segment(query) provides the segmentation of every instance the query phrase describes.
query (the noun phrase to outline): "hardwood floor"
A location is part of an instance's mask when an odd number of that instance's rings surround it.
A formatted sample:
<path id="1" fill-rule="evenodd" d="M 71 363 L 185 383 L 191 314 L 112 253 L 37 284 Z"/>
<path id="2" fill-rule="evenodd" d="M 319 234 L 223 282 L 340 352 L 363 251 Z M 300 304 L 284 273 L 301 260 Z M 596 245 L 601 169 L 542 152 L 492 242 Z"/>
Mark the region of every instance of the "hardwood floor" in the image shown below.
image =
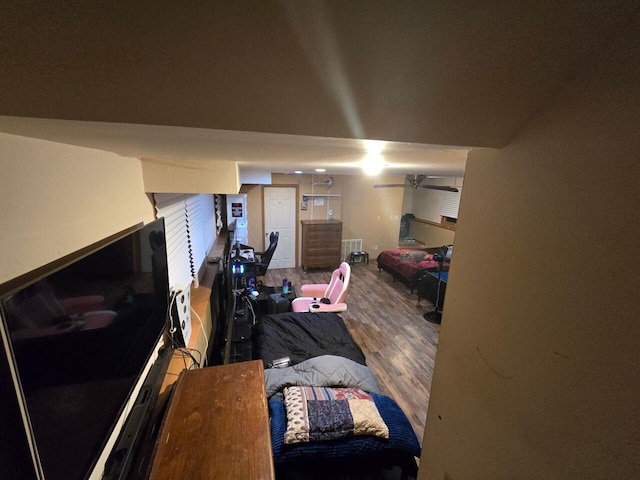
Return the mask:
<path id="1" fill-rule="evenodd" d="M 423 317 L 424 313 L 433 309 L 433 305 L 424 299 L 418 304 L 418 295 L 409 293 L 409 288 L 399 282 L 393 283 L 391 275 L 385 272 L 379 273 L 372 258 L 371 264 L 357 264 L 352 267 L 349 293 L 346 300 L 349 309 L 342 315 L 353 337 L 365 353 L 369 367 L 374 371 L 383 392 L 396 400 L 407 415 L 420 441 L 423 436 L 433 370 L 440 326 L 426 321 Z M 287 278 L 297 288 L 304 283 L 328 283 L 332 270 L 309 270 L 306 274 L 301 268 L 269 270 L 264 278 L 265 285 L 280 285 L 283 278 Z"/>

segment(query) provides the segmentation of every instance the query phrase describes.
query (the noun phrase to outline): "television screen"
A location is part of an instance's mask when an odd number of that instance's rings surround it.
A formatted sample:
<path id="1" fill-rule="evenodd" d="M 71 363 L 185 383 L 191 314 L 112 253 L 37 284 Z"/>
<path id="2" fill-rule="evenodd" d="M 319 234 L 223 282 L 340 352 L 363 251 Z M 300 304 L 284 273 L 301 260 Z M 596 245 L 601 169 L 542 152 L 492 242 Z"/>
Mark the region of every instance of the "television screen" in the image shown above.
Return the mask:
<path id="1" fill-rule="evenodd" d="M 165 327 L 168 292 L 167 266 L 163 218 L 123 236 L 76 259 L 61 268 L 57 266 L 34 281 L 13 289 L 0 298 L 5 341 L 8 347 L 5 361 L 14 370 L 13 379 L 18 397 L 23 399 L 23 422 L 31 439 L 34 462 L 47 480 L 69 480 L 86 478 L 91 472 L 144 370 Z"/>

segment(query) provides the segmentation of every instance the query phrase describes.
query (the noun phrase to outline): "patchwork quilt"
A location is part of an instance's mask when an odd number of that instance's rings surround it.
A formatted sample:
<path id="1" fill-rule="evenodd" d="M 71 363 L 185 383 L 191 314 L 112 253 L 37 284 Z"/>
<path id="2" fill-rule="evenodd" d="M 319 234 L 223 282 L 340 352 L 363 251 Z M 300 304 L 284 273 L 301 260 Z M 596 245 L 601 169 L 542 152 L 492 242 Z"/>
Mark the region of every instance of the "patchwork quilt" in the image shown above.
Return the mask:
<path id="1" fill-rule="evenodd" d="M 371 435 L 387 439 L 389 438 L 389 430 L 382 418 L 371 395 L 358 388 L 342 388 L 308 387 L 295 386 L 284 388 L 284 402 L 287 418 L 287 429 L 284 436 L 284 444 L 315 441 L 332 440 L 355 435 Z"/>

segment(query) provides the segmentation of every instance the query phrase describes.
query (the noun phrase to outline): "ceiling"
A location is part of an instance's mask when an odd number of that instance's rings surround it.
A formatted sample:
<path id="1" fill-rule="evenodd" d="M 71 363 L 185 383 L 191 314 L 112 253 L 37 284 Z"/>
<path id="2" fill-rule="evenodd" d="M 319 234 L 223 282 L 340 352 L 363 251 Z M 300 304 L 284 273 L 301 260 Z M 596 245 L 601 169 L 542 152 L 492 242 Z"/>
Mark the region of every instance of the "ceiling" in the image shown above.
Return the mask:
<path id="1" fill-rule="evenodd" d="M 210 129 L 44 119 L 0 116 L 0 131 L 113 152 L 121 155 L 157 159 L 175 159 L 224 160 L 238 162 L 241 171 L 266 171 L 272 173 L 293 173 L 297 170 L 307 173 L 314 173 L 316 168 L 325 168 L 327 174 L 362 174 L 361 162 L 367 152 L 368 141 L 364 140 L 218 130 Z M 432 176 L 455 177 L 463 175 L 468 149 L 401 142 L 381 142 L 382 154 L 387 164 L 387 174 L 403 174 L 428 171 Z"/>
<path id="2" fill-rule="evenodd" d="M 47 1 L 1 2 L 0 16 L 0 131 L 116 152 L 123 155 L 179 159 L 189 158 L 238 161 L 242 167 L 285 172 L 325 167 L 330 174 L 354 173 L 366 151 L 365 139 L 384 140 L 383 159 L 392 173 L 461 176 L 469 147 L 503 147 L 536 112 L 544 107 L 576 72 L 588 65 L 599 49 L 639 8 L 632 0 L 511 2 L 459 0 L 411 1 L 337 1 L 248 0 L 241 2 L 94 2 Z"/>

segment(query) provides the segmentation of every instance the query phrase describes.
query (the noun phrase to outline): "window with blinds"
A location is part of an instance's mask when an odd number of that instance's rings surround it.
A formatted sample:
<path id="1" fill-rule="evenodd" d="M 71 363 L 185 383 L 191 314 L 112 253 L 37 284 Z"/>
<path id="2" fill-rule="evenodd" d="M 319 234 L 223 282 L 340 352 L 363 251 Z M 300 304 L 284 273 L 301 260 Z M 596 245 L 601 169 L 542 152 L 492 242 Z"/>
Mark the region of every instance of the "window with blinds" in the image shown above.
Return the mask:
<path id="1" fill-rule="evenodd" d="M 223 218 L 223 209 L 225 208 L 224 199 L 224 195 L 214 194 L 214 206 L 216 221 L 216 235 L 219 235 L 224 225 Z"/>
<path id="2" fill-rule="evenodd" d="M 165 217 L 165 227 L 167 248 L 169 283 L 171 288 L 178 286 L 190 284 L 193 280 L 198 281 L 198 271 L 215 240 L 216 233 L 213 196 L 205 194 L 154 194 L 157 217 Z"/>
<path id="3" fill-rule="evenodd" d="M 453 218 L 458 219 L 458 214 L 460 201 L 462 189 L 460 187 L 458 192 L 442 192 L 442 199 L 440 215 L 444 217 Z"/>

